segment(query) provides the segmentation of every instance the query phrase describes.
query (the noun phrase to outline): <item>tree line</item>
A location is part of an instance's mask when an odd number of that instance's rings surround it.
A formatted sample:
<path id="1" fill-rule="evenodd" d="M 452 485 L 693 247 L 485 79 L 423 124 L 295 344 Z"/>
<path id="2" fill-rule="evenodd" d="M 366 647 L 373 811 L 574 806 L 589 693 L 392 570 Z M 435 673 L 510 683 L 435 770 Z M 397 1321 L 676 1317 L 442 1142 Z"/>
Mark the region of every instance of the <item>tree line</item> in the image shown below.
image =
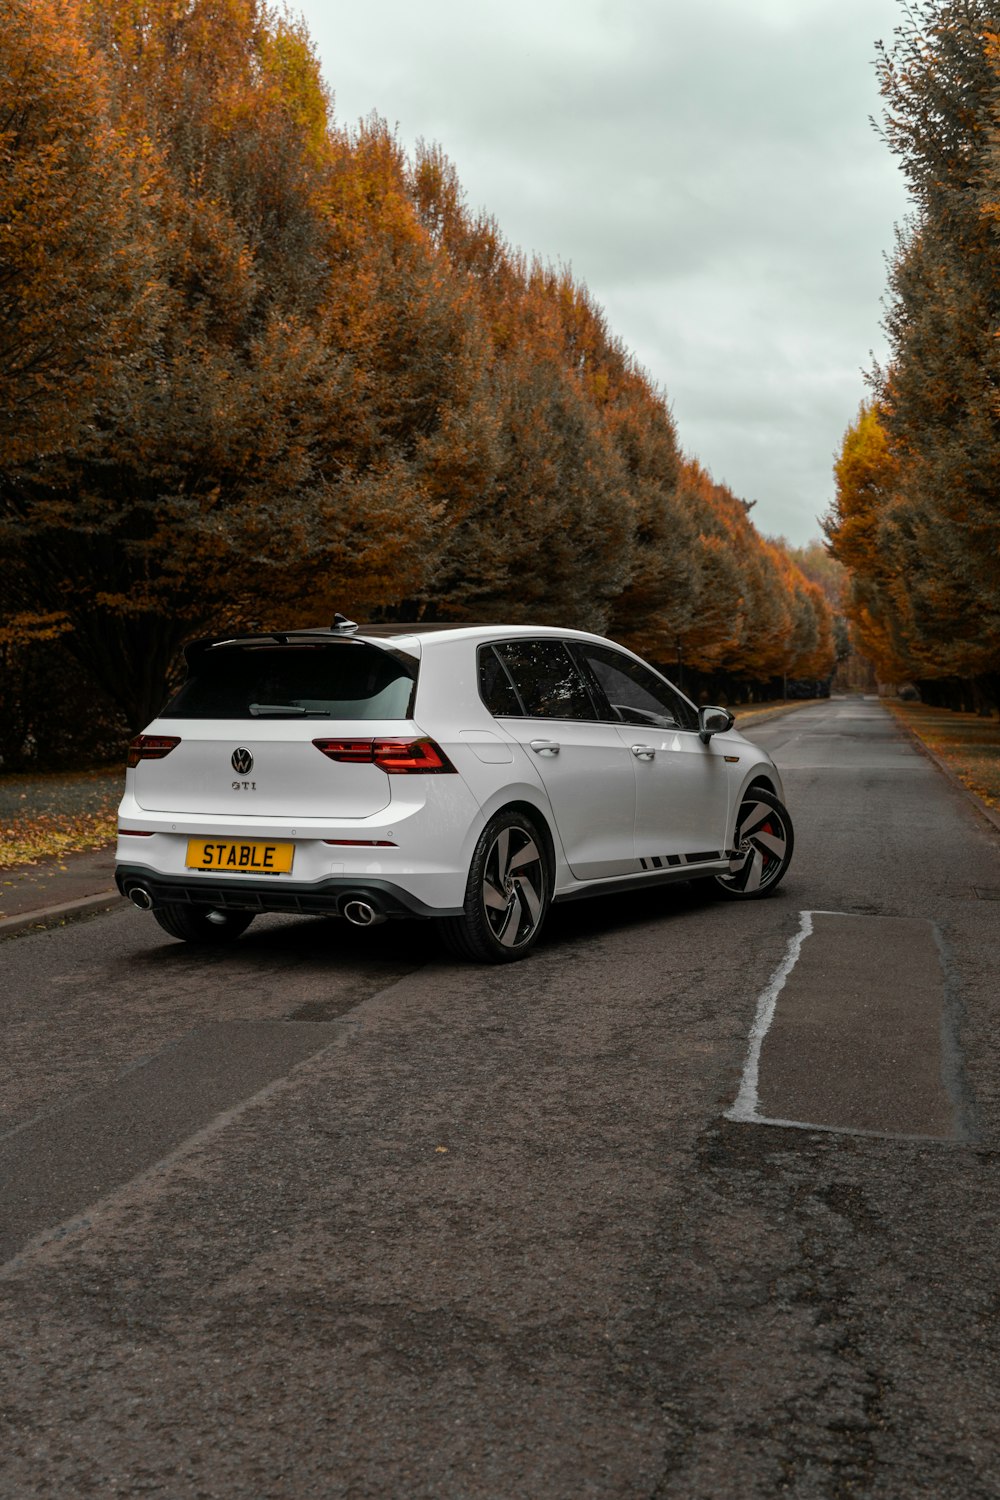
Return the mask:
<path id="1" fill-rule="evenodd" d="M 186 640 L 220 630 L 326 623 L 338 608 L 356 618 L 535 621 L 606 631 L 675 671 L 690 690 L 736 691 L 787 675 L 822 679 L 833 667 L 832 609 L 786 548 L 757 534 L 747 505 L 681 452 L 668 402 L 615 335 L 585 286 L 564 269 L 524 257 L 488 214 L 471 212 L 454 168 L 439 147 L 420 144 L 411 157 L 377 116 L 349 131 L 336 122 L 312 44 L 301 22 L 248 0 L 0 0 L 0 750 L 6 766 L 59 736 L 73 706 L 140 728 L 160 708 Z"/>
<path id="2" fill-rule="evenodd" d="M 915 680 L 927 701 L 983 711 L 1000 705 L 1000 192 L 1000 11 L 987 0 L 929 0 L 908 10 L 892 46 L 880 52 L 879 68 L 885 108 L 884 137 L 906 175 L 914 204 L 911 220 L 900 230 L 890 267 L 888 310 L 889 362 L 872 373 L 872 396 L 847 432 L 836 464 L 837 502 L 825 525 L 834 553 L 849 570 L 847 608 L 859 643 L 885 681 Z"/>

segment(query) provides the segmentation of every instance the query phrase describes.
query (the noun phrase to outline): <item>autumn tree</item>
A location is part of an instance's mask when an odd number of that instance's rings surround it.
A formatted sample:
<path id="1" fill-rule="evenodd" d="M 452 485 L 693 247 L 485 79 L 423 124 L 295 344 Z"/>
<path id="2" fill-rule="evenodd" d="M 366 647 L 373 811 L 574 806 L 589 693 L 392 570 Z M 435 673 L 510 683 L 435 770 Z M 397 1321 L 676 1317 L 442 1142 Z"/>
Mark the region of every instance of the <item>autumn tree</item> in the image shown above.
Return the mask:
<path id="1" fill-rule="evenodd" d="M 835 466 L 836 496 L 833 511 L 824 523 L 833 554 L 848 572 L 843 604 L 859 651 L 871 661 L 882 681 L 894 681 L 912 674 L 916 665 L 909 653 L 905 631 L 906 583 L 889 529 L 889 517 L 898 504 L 899 474 L 877 404 L 863 404 L 854 423 L 847 430 Z"/>
<path id="2" fill-rule="evenodd" d="M 749 507 L 694 460 L 684 460 L 678 494 L 688 513 L 695 538 L 692 553 L 694 571 L 691 618 L 679 638 L 682 659 L 708 692 L 740 692 L 742 684 L 775 684 L 778 692 L 783 677 L 827 678 L 834 668 L 833 615 L 821 589 L 805 576 L 783 543 L 762 538 L 750 520 Z"/>
<path id="3" fill-rule="evenodd" d="M 785 545 L 790 558 L 808 582 L 820 590 L 828 608 L 830 629 L 835 660 L 839 663 L 851 656 L 852 648 L 848 623 L 844 610 L 844 594 L 848 575 L 845 569 L 824 541 L 816 539 L 798 548 Z"/>
<path id="4" fill-rule="evenodd" d="M 104 393 L 122 364 L 122 351 L 143 344 L 159 318 L 160 294 L 149 224 L 154 187 L 146 140 L 124 129 L 114 111 L 111 75 L 86 44 L 80 4 L 65 0 L 0 0 L 0 649 L 4 763 L 13 764 L 39 726 L 38 715 L 60 674 L 51 643 L 69 630 L 64 595 L 29 565 L 33 556 L 45 567 L 48 551 L 19 481 L 26 471 L 38 472 L 67 446 L 86 441 Z"/>
<path id="5" fill-rule="evenodd" d="M 167 0 L 134 9 L 109 0 L 92 0 L 87 34 L 93 65 L 108 70 L 120 128 L 146 141 L 158 298 L 157 319 L 121 351 L 86 430 L 54 453 L 26 462 L 9 475 L 5 512 L 22 531 L 17 581 L 50 610 L 64 612 L 69 646 L 120 701 L 135 725 L 156 712 L 177 646 L 202 630 L 280 611 L 281 620 L 328 617 L 350 583 L 384 584 L 402 568 L 408 542 L 387 527 L 386 487 L 391 485 L 398 533 L 399 475 L 348 461 L 349 485 L 341 483 L 339 414 L 356 393 L 352 352 L 329 338 L 333 253 L 329 203 L 333 166 L 319 73 L 304 38 L 248 0 L 175 6 Z"/>
<path id="6" fill-rule="evenodd" d="M 693 527 L 676 494 L 681 463 L 675 427 L 665 395 L 655 387 L 619 339 L 610 333 L 603 312 L 567 270 L 543 272 L 542 283 L 557 314 L 561 348 L 568 367 L 574 372 L 608 436 L 621 471 L 630 545 L 623 584 L 613 602 L 610 629 L 637 651 L 661 660 L 670 656 L 694 609 Z"/>
<path id="7" fill-rule="evenodd" d="M 375 115 L 350 132 L 338 127 L 304 27 L 252 0 L 0 0 L 12 24 L 0 33 L 0 61 L 8 86 L 0 106 L 0 298 L 8 316 L 0 332 L 1 655 L 61 641 L 137 727 L 157 710 L 182 643 L 209 629 L 324 622 L 336 608 L 402 618 L 502 618 L 607 628 L 659 662 L 681 656 L 700 672 L 765 678 L 797 661 L 814 666 L 825 653 L 824 621 L 812 589 L 781 548 L 758 537 L 743 503 L 680 454 L 669 404 L 608 327 L 603 311 L 569 270 L 528 260 L 506 242 L 493 218 L 469 212 L 455 170 L 437 147 L 419 147 L 413 161 Z"/>
<path id="8" fill-rule="evenodd" d="M 792 561 L 805 577 L 820 587 L 827 601 L 834 610 L 840 607 L 846 575 L 844 567 L 837 559 L 823 540 L 816 538 L 801 546 L 793 546 L 783 541 L 784 547 Z"/>
<path id="9" fill-rule="evenodd" d="M 74 438 L 88 418 L 121 348 L 140 338 L 156 307 L 155 266 L 147 232 L 149 182 L 144 143 L 122 130 L 112 114 L 108 71 L 92 57 L 83 37 L 77 0 L 0 0 L 0 453 L 0 472 Z"/>
<path id="10" fill-rule="evenodd" d="M 674 424 L 666 401 L 607 326 L 603 312 L 567 269 L 528 263 L 507 245 L 496 222 L 486 214 L 470 215 L 455 170 L 439 147 L 420 145 L 411 173 L 412 192 L 424 225 L 459 273 L 469 276 L 477 288 L 493 339 L 493 377 L 504 445 L 502 469 L 459 539 L 444 588 L 453 609 L 535 611 L 543 608 L 592 627 L 605 626 L 646 654 L 666 656 L 692 611 L 692 533 L 686 510 L 677 497 L 679 458 Z"/>
<path id="11" fill-rule="evenodd" d="M 500 422 L 498 461 L 491 485 L 455 535 L 444 557 L 435 592 L 453 616 L 571 624 L 602 630 L 627 574 L 630 535 L 623 473 L 616 452 L 577 383 L 551 350 L 527 340 L 512 344 L 494 364 L 491 388 Z"/>
<path id="12" fill-rule="evenodd" d="M 1000 193 L 1000 56 L 997 39 L 1000 17 L 988 0 L 927 0 L 909 11 L 894 46 L 880 54 L 880 76 L 886 107 L 885 137 L 906 175 L 915 205 L 913 220 L 900 235 L 890 275 L 891 302 L 886 322 L 891 352 L 889 367 L 877 375 L 878 416 L 895 470 L 892 499 L 879 510 L 877 544 L 883 556 L 861 575 L 871 603 L 892 599 L 892 616 L 884 616 L 896 656 L 911 663 L 922 676 L 975 676 L 996 700 L 1000 684 L 1000 430 L 997 390 L 1000 383 L 1000 261 L 997 254 Z M 831 536 L 846 563 L 852 518 L 833 516 Z"/>
<path id="13" fill-rule="evenodd" d="M 342 515 L 356 516 L 386 547 L 384 567 L 367 567 L 365 581 L 353 593 L 354 607 L 378 607 L 409 618 L 419 617 L 448 594 L 442 578 L 454 536 L 491 492 L 499 459 L 500 418 L 492 386 L 493 345 L 476 288 L 468 276 L 456 275 L 446 250 L 426 228 L 411 197 L 407 161 L 397 138 L 374 116 L 353 135 L 335 133 L 334 166 L 325 201 L 332 271 L 323 312 L 324 337 L 343 361 L 348 377 L 326 415 L 326 434 Z M 345 554 L 337 571 L 345 581 L 354 582 Z"/>
<path id="14" fill-rule="evenodd" d="M 469 215 L 455 171 L 439 148 L 420 147 L 410 177 L 411 191 L 423 224 L 459 282 L 474 289 L 490 339 L 489 398 L 498 423 L 495 470 L 443 550 L 432 586 L 435 607 L 455 616 L 550 620 L 600 629 L 606 625 L 631 569 L 634 528 L 625 462 L 605 419 L 609 368 L 626 366 L 627 356 L 609 336 L 600 313 L 567 275 L 527 261 L 507 245 L 492 218 Z"/>
<path id="15" fill-rule="evenodd" d="M 729 496 L 695 460 L 684 460 L 679 478 L 678 495 L 693 537 L 692 554 L 695 573 L 692 613 L 678 639 L 683 661 L 702 674 L 714 675 L 737 657 L 748 626 L 745 578 L 741 559 L 726 521 Z"/>

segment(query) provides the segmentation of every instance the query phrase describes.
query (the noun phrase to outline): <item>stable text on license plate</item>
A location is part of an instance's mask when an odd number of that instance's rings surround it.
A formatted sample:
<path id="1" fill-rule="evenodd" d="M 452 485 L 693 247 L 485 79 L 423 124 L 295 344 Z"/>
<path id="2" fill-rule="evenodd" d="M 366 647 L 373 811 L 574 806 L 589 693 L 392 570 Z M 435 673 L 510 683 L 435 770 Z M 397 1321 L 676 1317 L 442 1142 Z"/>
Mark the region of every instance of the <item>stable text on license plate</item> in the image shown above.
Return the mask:
<path id="1" fill-rule="evenodd" d="M 244 873 L 286 873 L 292 870 L 294 847 L 293 843 L 274 843 L 254 840 L 192 839 L 188 841 L 186 862 L 188 868 Z"/>

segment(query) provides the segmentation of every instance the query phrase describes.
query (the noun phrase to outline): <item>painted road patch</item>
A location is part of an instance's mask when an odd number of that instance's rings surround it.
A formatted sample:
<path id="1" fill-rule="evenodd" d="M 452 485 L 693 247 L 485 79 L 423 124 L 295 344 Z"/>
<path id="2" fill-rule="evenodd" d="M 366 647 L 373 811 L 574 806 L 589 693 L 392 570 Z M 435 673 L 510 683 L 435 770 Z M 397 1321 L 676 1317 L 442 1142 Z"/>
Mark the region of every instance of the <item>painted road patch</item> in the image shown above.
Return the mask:
<path id="1" fill-rule="evenodd" d="M 782 963 L 759 1000 L 739 1095 L 726 1117 L 741 1121 L 948 1140 L 964 1139 L 947 989 L 934 923 L 920 919 L 806 911 Z"/>

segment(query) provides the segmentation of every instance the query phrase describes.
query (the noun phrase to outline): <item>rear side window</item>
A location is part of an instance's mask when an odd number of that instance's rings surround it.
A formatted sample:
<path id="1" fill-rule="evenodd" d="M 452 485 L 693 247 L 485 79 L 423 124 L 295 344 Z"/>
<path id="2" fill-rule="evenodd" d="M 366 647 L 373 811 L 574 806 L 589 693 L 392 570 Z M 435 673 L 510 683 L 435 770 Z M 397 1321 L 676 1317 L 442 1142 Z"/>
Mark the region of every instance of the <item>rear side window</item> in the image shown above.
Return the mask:
<path id="1" fill-rule="evenodd" d="M 508 672 L 523 706 L 512 713 L 540 718 L 595 720 L 598 716 L 584 679 L 562 642 L 555 640 L 527 640 L 498 644 L 494 649 Z"/>
<path id="2" fill-rule="evenodd" d="M 409 719 L 417 676 L 417 663 L 365 643 L 343 642 L 329 645 L 218 647 L 197 659 L 189 679 L 162 712 L 165 718 L 312 718 L 354 720 Z"/>
<path id="3" fill-rule="evenodd" d="M 523 717 L 525 713 L 507 670 L 491 646 L 479 648 L 479 685 L 480 695 L 489 712 L 496 717 Z"/>

